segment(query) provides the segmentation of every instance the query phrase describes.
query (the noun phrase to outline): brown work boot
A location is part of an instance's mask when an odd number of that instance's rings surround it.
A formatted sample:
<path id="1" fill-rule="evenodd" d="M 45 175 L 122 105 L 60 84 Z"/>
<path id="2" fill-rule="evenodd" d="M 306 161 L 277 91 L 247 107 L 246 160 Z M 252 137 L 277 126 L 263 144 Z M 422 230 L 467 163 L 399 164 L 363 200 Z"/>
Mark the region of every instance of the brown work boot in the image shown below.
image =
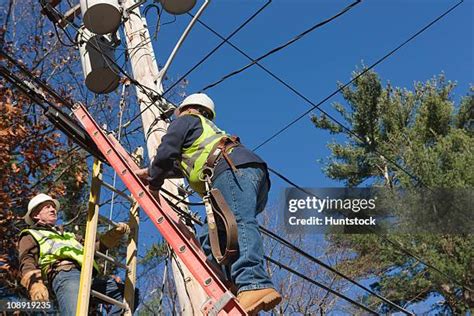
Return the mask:
<path id="1" fill-rule="evenodd" d="M 264 289 L 253 290 L 245 291 L 241 292 L 237 297 L 239 303 L 245 310 L 245 311 L 251 315 L 257 315 L 258 312 L 262 310 L 268 311 L 272 309 L 281 302 L 282 298 L 280 294 L 276 290 L 272 288 L 266 288 Z"/>

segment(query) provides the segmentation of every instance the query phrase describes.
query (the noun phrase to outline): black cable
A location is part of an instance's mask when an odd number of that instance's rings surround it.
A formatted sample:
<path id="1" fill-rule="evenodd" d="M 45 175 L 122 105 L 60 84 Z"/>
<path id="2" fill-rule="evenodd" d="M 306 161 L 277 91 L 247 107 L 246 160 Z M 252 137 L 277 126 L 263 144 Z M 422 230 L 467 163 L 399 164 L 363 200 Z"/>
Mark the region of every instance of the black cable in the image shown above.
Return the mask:
<path id="1" fill-rule="evenodd" d="M 162 187 L 160 190 L 161 191 L 170 197 L 179 201 L 175 203 L 177 204 L 182 203 L 186 205 L 193 206 L 202 206 L 205 204 L 200 202 L 198 203 L 190 202 L 183 200 L 187 198 L 188 197 L 181 198 L 175 195 Z"/>
<path id="2" fill-rule="evenodd" d="M 315 109 L 325 102 L 333 96 L 349 85 L 371 69 L 379 64 L 404 46 L 452 11 L 465 1 L 461 0 L 442 14 L 421 29 L 409 38 L 374 63 L 358 75 L 324 99 L 293 121 L 278 132 L 256 147 L 252 150 L 256 150 L 264 145 L 287 129 L 292 125 Z M 381 238 L 406 254 L 417 260 L 421 263 L 437 272 L 467 290 L 472 291 L 471 289 L 444 272 L 424 260 L 418 256 L 407 250 L 397 243 L 380 234 L 376 234 Z M 374 151 L 382 155 L 390 162 L 410 177 L 426 188 L 432 190 L 427 186 L 416 176 L 412 174 L 391 159 L 388 158 L 377 150 L 375 148 Z M 365 143 L 367 143 L 363 138 L 352 131 L 336 120 L 333 120 L 345 130 Z M 293 185 L 297 188 L 300 188 L 292 183 L 287 181 L 289 184 Z M 278 176 L 280 176 L 280 174 L 273 172 Z M 287 180 L 283 177 L 281 178 L 285 181 Z"/>
<path id="3" fill-rule="evenodd" d="M 113 64 L 123 75 L 129 79 L 131 83 L 138 87 L 149 99 L 151 103 L 149 106 L 153 105 L 158 100 L 162 98 L 162 95 L 152 88 L 146 86 L 140 83 L 129 75 L 117 62 L 107 55 L 102 54 L 101 48 L 97 46 L 90 40 L 89 44 L 92 48 L 101 54 L 105 59 Z M 65 21 L 79 32 L 80 31 L 80 27 L 72 21 L 65 19 Z M 45 10 L 54 12 L 54 14 L 61 15 L 56 9 L 52 8 L 47 8 L 42 3 L 42 8 Z M 153 93 L 150 96 L 149 92 Z"/>
<path id="4" fill-rule="evenodd" d="M 382 300 L 386 303 L 408 315 L 414 315 L 413 313 L 408 311 L 402 307 L 373 291 L 367 287 L 359 283 L 353 279 L 343 274 L 337 270 L 327 264 L 304 251 L 276 234 L 270 231 L 264 227 L 260 225 L 259 230 L 264 234 L 273 239 L 277 241 L 288 248 L 298 253 L 308 259 L 334 273 L 343 278 L 362 289 Z"/>
<path id="5" fill-rule="evenodd" d="M 217 51 L 220 47 L 237 33 L 252 20 L 270 4 L 272 0 L 268 0 L 268 2 L 258 10 L 238 27 L 229 35 L 225 38 L 221 37 L 223 41 L 212 50 L 197 63 L 189 70 L 174 83 L 171 87 L 167 88 L 165 92 L 161 95 L 165 95 L 173 88 L 178 84 L 187 76 L 203 63 Z M 137 119 L 140 115 L 148 109 L 152 105 L 148 105 L 130 120 L 129 119 L 129 123 L 131 123 Z M 199 19 L 198 22 L 202 24 Z M 191 13 L 190 15 L 194 17 Z"/>
<path id="6" fill-rule="evenodd" d="M 70 35 L 66 33 L 64 29 L 62 29 L 67 35 L 68 39 L 74 44 L 68 44 L 64 42 L 63 41 L 58 31 L 57 26 L 54 22 L 53 25 L 53 27 L 56 35 L 59 41 L 63 46 L 68 47 L 76 47 L 76 46 L 73 40 L 68 36 Z"/>
<path id="7" fill-rule="evenodd" d="M 308 254 L 294 245 L 286 241 L 274 233 L 266 229 L 262 226 L 259 226 L 260 231 L 275 240 L 279 242 L 296 252 L 301 254 L 307 258 L 333 272 L 361 288 L 374 295 L 388 304 L 409 315 L 413 315 L 414 314 L 408 311 L 387 299 L 381 296 L 350 278 L 316 258 Z M 265 256 L 265 259 L 296 275 L 301 277 L 310 282 L 362 308 L 377 315 L 378 313 L 365 306 L 330 288 L 325 285 L 307 277 L 269 257 Z M 203 227 L 204 224 L 201 220 L 193 216 L 180 208 L 174 203 L 165 197 L 163 197 L 174 211 L 179 215 Z M 164 189 L 160 189 L 166 194 L 177 200 L 177 196 Z"/>
<path id="8" fill-rule="evenodd" d="M 295 123 L 314 109 L 317 109 L 323 113 L 349 133 L 366 143 L 365 140 L 346 127 L 336 119 L 318 107 L 323 103 L 339 92 L 345 87 L 349 85 L 368 70 L 365 71 L 337 90 L 317 104 L 315 104 L 310 100 L 288 84 L 272 73 L 269 70 L 257 63 L 256 64 L 261 68 L 270 74 L 270 75 L 313 106 L 310 110 L 306 112 L 295 121 L 294 121 L 276 134 L 252 150 L 257 150 L 271 140 Z M 465 0 L 462 0 L 427 25 L 393 50 L 384 56 L 369 68 L 373 68 L 405 45 L 452 11 Z M 450 280 L 468 290 L 471 291 L 470 289 L 437 268 L 423 260 L 389 239 L 382 235 L 378 235 L 383 239 L 396 247 L 406 254 L 411 256 L 421 263 L 443 275 Z M 413 175 L 394 161 L 388 159 L 384 156 L 387 160 L 396 166 L 414 180 L 423 185 L 419 178 Z M 279 173 L 274 170 L 269 170 L 273 173 L 281 178 L 288 183 L 299 189 L 302 189 L 300 187 Z M 246 57 L 252 60 L 252 58 L 230 42 L 227 43 L 237 50 Z M 198 21 L 211 31 L 222 39 L 223 37 L 202 22 Z"/>
<path id="9" fill-rule="evenodd" d="M 221 43 L 220 43 L 198 62 L 192 67 L 174 83 L 168 88 L 164 91 L 163 95 L 165 95 L 185 78 L 210 57 L 223 45 L 227 42 L 237 33 L 251 21 L 257 16 L 270 4 L 272 0 L 269 0 L 261 7 L 237 28 L 232 32 L 225 38 L 220 38 L 222 39 Z M 187 14 L 194 18 L 194 15 L 190 13 Z M 202 22 L 198 19 L 197 21 L 202 24 Z"/>
<path id="10" fill-rule="evenodd" d="M 362 289 L 375 296 L 386 303 L 408 315 L 414 315 L 414 314 L 395 303 L 384 297 L 378 294 L 367 287 L 359 283 L 353 279 L 347 276 L 330 266 L 326 264 L 322 261 L 309 254 L 303 250 L 262 226 L 260 224 L 259 229 L 262 233 L 278 242 L 299 254 L 334 273 L 343 278 Z M 198 219 L 197 219 L 178 207 L 176 205 L 166 198 L 165 199 L 177 213 L 185 218 L 194 222 L 201 226 L 205 225 Z M 160 190 L 169 196 L 175 199 L 180 198 L 163 188 Z M 312 193 L 309 193 L 292 182 L 286 178 L 283 179 L 288 182 L 295 186 L 304 192 L 308 194 L 313 195 Z M 189 205 L 203 205 L 203 203 L 190 203 L 182 202 Z M 272 169 L 268 169 L 273 171 Z"/>
<path id="11" fill-rule="evenodd" d="M 465 1 L 462 0 L 456 4 L 418 31 L 413 35 L 402 43 L 379 59 L 351 80 L 336 90 L 318 103 L 316 104 L 310 102 L 313 106 L 283 128 L 256 147 L 254 149 L 255 151 L 273 139 L 315 109 L 318 108 L 325 102 L 341 91 L 367 72 L 379 64 L 392 55 L 404 46 L 426 30 L 441 19 L 452 11 L 462 3 Z M 344 126 L 340 126 L 346 130 L 349 130 Z"/>
<path id="12" fill-rule="evenodd" d="M 161 20 L 162 10 L 160 10 L 160 7 L 155 4 L 150 4 L 146 6 L 143 12 L 146 20 L 147 18 L 148 11 L 152 8 L 155 8 L 156 10 L 157 16 L 157 20 L 154 34 L 153 35 L 153 40 L 157 40 L 156 39 L 160 26 Z"/>
<path id="13" fill-rule="evenodd" d="M 360 303 L 359 303 L 345 295 L 336 291 L 325 285 L 299 272 L 268 256 L 263 257 L 270 262 L 291 273 L 311 283 L 316 285 L 349 302 L 374 315 L 379 315 L 379 313 Z"/>
<path id="14" fill-rule="evenodd" d="M 462 287 L 466 290 L 472 292 L 472 289 L 461 282 L 457 280 L 453 277 L 442 271 L 438 268 L 427 262 L 422 258 L 403 248 L 403 246 L 391 240 L 382 234 L 370 227 L 366 228 L 371 231 L 385 241 L 391 244 L 396 248 L 406 254 L 410 256 L 422 264 L 428 267 L 442 275 L 454 283 Z M 272 172 L 286 182 L 298 189 L 302 189 L 291 181 L 287 181 L 287 177 L 281 177 L 279 173 Z M 315 196 L 312 192 L 309 195 Z M 337 211 L 341 214 L 345 216 L 345 215 L 339 211 Z M 302 191 L 306 193 L 308 191 Z"/>
<path id="15" fill-rule="evenodd" d="M 451 11 L 462 2 L 462 1 L 452 8 L 437 19 L 426 26 L 398 47 L 390 52 L 356 77 L 335 91 L 317 104 L 316 104 L 308 98 L 263 66 L 257 63 L 257 65 L 271 76 L 284 85 L 305 101 L 312 105 L 311 109 L 307 111 L 289 124 L 284 128 L 253 149 L 254 152 L 270 141 L 299 120 L 315 109 L 317 109 L 337 124 L 344 130 L 358 139 L 364 144 L 369 145 L 365 139 L 352 131 L 327 112 L 320 108 L 319 106 L 338 93 L 372 68 L 374 67 L 399 49 L 411 40 Z M 378 150 L 374 149 L 375 152 L 383 156 L 391 163 L 410 177 L 417 182 L 423 184 L 419 178 L 407 171 L 407 170 L 392 159 L 388 158 Z M 226 42 L 250 60 L 254 60 L 250 56 L 228 41 Z M 209 30 L 222 39 L 224 38 L 211 28 L 202 22 L 198 21 Z M 253 64 L 256 61 L 252 61 Z"/>
<path id="16" fill-rule="evenodd" d="M 325 20 L 314 25 L 308 29 L 299 34 L 292 39 L 285 43 L 271 50 L 254 60 L 250 63 L 245 66 L 226 75 L 219 80 L 215 82 L 210 84 L 202 89 L 200 91 L 205 91 L 221 83 L 227 79 L 242 72 L 247 69 L 254 65 L 258 62 L 271 55 L 287 47 L 302 38 L 306 35 L 319 28 L 339 17 L 343 15 L 361 2 L 361 0 L 357 0 L 345 8 L 337 14 Z"/>
<path id="17" fill-rule="evenodd" d="M 162 196 L 172 209 L 179 215 L 186 219 L 199 225 L 199 226 L 203 226 L 204 224 L 201 220 L 192 214 L 191 214 L 180 208 L 174 203 L 170 200 L 163 196 Z"/>
<path id="18" fill-rule="evenodd" d="M 284 176 L 280 173 L 269 167 L 268 166 L 268 170 L 276 175 L 282 179 L 286 182 L 290 184 L 301 191 L 309 195 L 313 195 L 314 194 L 302 188 L 292 181 L 288 179 L 288 178 Z"/>

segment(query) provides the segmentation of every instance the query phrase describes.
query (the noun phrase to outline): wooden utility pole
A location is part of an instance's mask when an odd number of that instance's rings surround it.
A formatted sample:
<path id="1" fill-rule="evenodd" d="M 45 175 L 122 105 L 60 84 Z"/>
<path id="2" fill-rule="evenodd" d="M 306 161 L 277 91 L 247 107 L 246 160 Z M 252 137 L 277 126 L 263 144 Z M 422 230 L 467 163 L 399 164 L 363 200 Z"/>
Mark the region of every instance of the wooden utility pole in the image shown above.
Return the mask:
<path id="1" fill-rule="evenodd" d="M 162 94 L 163 88 L 161 84 L 161 80 L 158 80 L 159 71 L 152 45 L 145 17 L 141 16 L 139 8 L 135 8 L 129 15 L 128 20 L 124 22 L 124 27 L 126 38 L 127 48 L 131 65 L 133 78 L 141 84 L 151 88 Z M 188 315 L 201 314 L 201 307 L 205 302 L 207 297 L 204 291 L 183 263 L 178 259 L 172 258 L 172 265 L 174 278 L 181 310 L 180 309 L 179 314 Z M 144 111 L 141 116 L 147 145 L 147 151 L 151 162 L 154 156 L 168 125 L 165 121 L 159 119 L 155 122 L 156 119 L 160 117 L 160 112 L 157 106 L 153 106 L 147 107 L 153 102 L 149 97 L 149 93 L 145 93 L 138 87 L 136 87 L 136 92 L 138 99 L 140 111 Z M 163 186 L 167 190 L 178 196 L 178 186 L 183 184 L 183 180 L 173 180 L 173 182 L 166 180 Z M 127 9 L 136 3 L 132 0 L 126 0 L 124 6 Z M 154 131 L 149 131 L 151 127 Z"/>

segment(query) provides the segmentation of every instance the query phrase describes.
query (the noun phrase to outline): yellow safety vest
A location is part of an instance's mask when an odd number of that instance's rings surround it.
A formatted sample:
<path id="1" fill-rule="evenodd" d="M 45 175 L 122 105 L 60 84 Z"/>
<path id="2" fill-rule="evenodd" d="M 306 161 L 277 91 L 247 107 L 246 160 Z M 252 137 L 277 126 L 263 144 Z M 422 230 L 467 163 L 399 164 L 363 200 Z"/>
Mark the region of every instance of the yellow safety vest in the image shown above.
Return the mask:
<path id="1" fill-rule="evenodd" d="M 200 180 L 202 171 L 208 157 L 212 149 L 217 142 L 224 137 L 228 136 L 225 132 L 217 128 L 213 122 L 205 118 L 204 116 L 195 114 L 185 114 L 188 115 L 194 115 L 200 119 L 203 130 L 202 134 L 196 139 L 190 147 L 184 148 L 182 150 L 181 168 L 184 172 L 188 180 L 191 187 L 197 192 L 202 195 L 205 193 L 205 186 L 204 182 Z"/>
<path id="2" fill-rule="evenodd" d="M 57 261 L 67 259 L 73 260 L 82 266 L 84 260 L 82 244 L 77 241 L 73 233 L 65 232 L 61 234 L 50 230 L 25 229 L 19 235 L 30 234 L 37 241 L 40 247 L 39 263 L 43 276 L 46 278 L 49 267 Z M 94 267 L 99 273 L 99 268 L 96 262 L 94 260 Z"/>

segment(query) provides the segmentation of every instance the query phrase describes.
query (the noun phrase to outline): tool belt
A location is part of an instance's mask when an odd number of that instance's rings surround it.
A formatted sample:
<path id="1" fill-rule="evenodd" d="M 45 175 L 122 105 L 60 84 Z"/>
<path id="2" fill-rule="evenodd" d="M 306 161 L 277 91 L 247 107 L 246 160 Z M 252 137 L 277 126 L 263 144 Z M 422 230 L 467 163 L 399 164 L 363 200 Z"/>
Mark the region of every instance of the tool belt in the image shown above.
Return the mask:
<path id="1" fill-rule="evenodd" d="M 211 181 L 214 172 L 214 168 L 220 159 L 224 158 L 232 169 L 236 171 L 237 169 L 228 155 L 230 150 L 240 144 L 238 137 L 233 136 L 222 138 L 213 148 L 206 162 L 203 172 L 203 178 L 206 188 L 206 194 L 203 198 L 205 204 L 209 233 L 209 237 L 212 253 L 217 262 L 222 265 L 228 265 L 238 256 L 238 236 L 237 225 L 235 217 L 220 191 L 216 188 L 211 189 Z M 220 239 L 225 235 L 225 240 Z"/>

